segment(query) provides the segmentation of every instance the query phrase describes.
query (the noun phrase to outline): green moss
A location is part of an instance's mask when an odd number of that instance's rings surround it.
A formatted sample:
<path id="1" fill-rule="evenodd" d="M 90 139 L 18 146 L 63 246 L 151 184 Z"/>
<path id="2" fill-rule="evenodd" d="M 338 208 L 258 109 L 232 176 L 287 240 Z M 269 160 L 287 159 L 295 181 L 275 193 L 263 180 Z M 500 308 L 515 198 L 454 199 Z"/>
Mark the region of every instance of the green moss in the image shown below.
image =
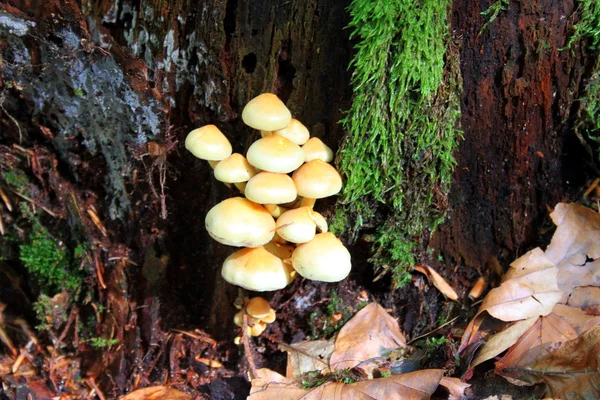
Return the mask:
<path id="1" fill-rule="evenodd" d="M 340 382 L 346 384 L 354 383 L 360 381 L 360 375 L 354 371 L 346 368 L 341 370 L 331 372 L 330 374 L 322 374 L 321 371 L 310 371 L 303 374 L 300 379 L 302 388 L 308 390 L 315 388 L 329 382 Z"/>
<path id="2" fill-rule="evenodd" d="M 316 340 L 329 337 L 336 332 L 354 315 L 355 311 L 351 305 L 345 304 L 343 299 L 338 295 L 337 290 L 332 289 L 330 295 L 330 301 L 327 305 L 325 311 L 318 309 L 309 315 L 309 324 L 311 328 L 311 339 Z M 369 303 L 362 302 L 357 306 L 356 311 L 361 309 Z"/>
<path id="3" fill-rule="evenodd" d="M 29 183 L 28 179 L 26 175 L 22 170 L 18 169 L 14 169 L 2 172 L 2 177 L 8 186 L 12 189 L 22 194 L 26 189 L 28 187 Z"/>
<path id="4" fill-rule="evenodd" d="M 566 48 L 571 48 L 576 43 L 582 40 L 586 40 L 588 47 L 592 50 L 597 50 L 600 45 L 600 3 L 596 0 L 578 0 L 579 5 L 578 12 L 580 13 L 581 17 L 577 24 L 573 26 L 573 33 L 570 37 L 568 42 Z"/>
<path id="5" fill-rule="evenodd" d="M 484 11 L 480 14 L 488 18 L 485 23 L 480 30 L 479 35 L 481 35 L 487 28 L 497 17 L 501 12 L 507 11 L 510 1 L 511 0 L 498 0 L 494 3 Z"/>
<path id="6" fill-rule="evenodd" d="M 89 340 L 89 342 L 92 347 L 99 348 L 105 348 L 119 343 L 119 339 L 106 339 L 99 337 L 94 337 Z"/>
<path id="7" fill-rule="evenodd" d="M 445 195 L 448 191 L 455 162 L 452 152 L 457 148 L 460 82 L 457 51 L 446 52 L 448 27 L 447 16 L 449 1 L 419 0 L 390 2 L 381 0 L 376 1 L 354 0 L 350 6 L 352 37 L 357 40 L 356 53 L 351 63 L 353 69 L 352 82 L 354 89 L 353 103 L 342 123 L 347 133 L 338 155 L 337 164 L 347 179 L 332 226 L 335 232 L 348 232 L 354 239 L 361 228 L 375 228 L 372 261 L 379 272 L 393 271 L 395 283 L 407 282 L 406 269 L 414 264 L 414 254 L 424 229 L 434 230 L 443 218 L 445 207 Z"/>
<path id="8" fill-rule="evenodd" d="M 64 289 L 72 293 L 78 293 L 82 284 L 82 278 L 80 272 L 72 266 L 71 257 L 65 245 L 50 235 L 44 227 L 38 223 L 34 223 L 32 227 L 32 232 L 27 243 L 20 245 L 20 259 L 25 267 L 36 279 L 44 291 L 55 292 Z"/>

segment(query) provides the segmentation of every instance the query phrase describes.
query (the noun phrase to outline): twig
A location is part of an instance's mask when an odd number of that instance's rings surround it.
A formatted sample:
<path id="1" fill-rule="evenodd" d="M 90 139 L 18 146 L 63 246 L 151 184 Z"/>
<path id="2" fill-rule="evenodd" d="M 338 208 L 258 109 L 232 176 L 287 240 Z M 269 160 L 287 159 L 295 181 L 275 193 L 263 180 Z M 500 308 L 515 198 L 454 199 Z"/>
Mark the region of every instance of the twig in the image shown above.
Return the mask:
<path id="1" fill-rule="evenodd" d="M 458 317 L 459 316 L 456 317 L 434 329 L 426 333 L 416 337 L 407 342 L 408 346 L 409 345 L 414 342 L 435 332 L 450 324 L 459 318 Z"/>
<path id="2" fill-rule="evenodd" d="M 19 143 L 22 143 L 22 131 L 20 125 L 16 119 L 4 108 L 4 102 L 6 99 L 5 93 L 2 93 L 0 104 L 0 107 L 16 126 L 18 130 L 19 134 Z"/>
<path id="3" fill-rule="evenodd" d="M 18 192 L 13 190 L 13 193 L 25 200 L 38 207 L 39 207 L 47 213 L 53 217 L 58 217 L 58 215 L 50 210 L 44 206 L 37 203 L 37 202 L 30 198 Z"/>
<path id="4" fill-rule="evenodd" d="M 258 377 L 257 370 L 252 353 L 250 339 L 248 333 L 248 321 L 246 312 L 244 307 L 242 315 L 243 315 L 242 334 L 242 341 L 244 348 L 244 352 L 249 365 L 250 371 L 250 378 L 253 379 Z"/>
<path id="5" fill-rule="evenodd" d="M 91 378 L 86 379 L 86 383 L 95 391 L 100 400 L 106 400 L 105 396 L 104 395 L 101 390 L 97 386 L 93 377 L 89 377 Z"/>

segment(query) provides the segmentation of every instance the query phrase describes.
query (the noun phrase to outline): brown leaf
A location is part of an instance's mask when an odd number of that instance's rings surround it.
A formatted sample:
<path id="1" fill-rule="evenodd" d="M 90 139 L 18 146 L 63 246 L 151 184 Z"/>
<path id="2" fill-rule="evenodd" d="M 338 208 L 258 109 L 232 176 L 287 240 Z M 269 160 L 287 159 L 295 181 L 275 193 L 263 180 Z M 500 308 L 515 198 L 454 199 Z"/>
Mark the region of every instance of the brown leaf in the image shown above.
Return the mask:
<path id="1" fill-rule="evenodd" d="M 414 269 L 426 275 L 428 278 L 438 290 L 448 298 L 456 301 L 458 298 L 458 296 L 454 289 L 445 281 L 443 277 L 438 274 L 435 270 L 428 266 L 415 266 Z"/>
<path id="2" fill-rule="evenodd" d="M 333 340 L 327 341 L 323 340 L 317 341 L 304 341 L 289 345 L 280 345 L 280 349 L 287 351 L 288 355 L 286 374 L 287 378 L 296 378 L 309 371 L 323 371 L 323 373 L 329 373 L 329 363 L 331 355 L 334 349 L 334 344 Z"/>
<path id="3" fill-rule="evenodd" d="M 577 332 L 565 319 L 554 313 L 552 313 L 547 316 L 538 318 L 532 327 L 521 336 L 515 345 L 510 348 L 503 358 L 496 363 L 496 371 L 502 375 L 501 371 L 507 368 L 517 366 L 525 366 L 550 353 L 555 350 L 563 343 L 577 337 Z"/>
<path id="4" fill-rule="evenodd" d="M 573 307 L 577 307 L 583 309 L 589 308 L 596 307 L 600 304 L 600 287 L 588 286 L 578 287 L 574 288 L 571 294 L 568 298 L 567 305 Z"/>
<path id="5" fill-rule="evenodd" d="M 501 371 L 506 376 L 531 384 L 545 382 L 547 386 L 546 396 L 564 399 L 595 399 L 600 398 L 600 326 L 596 326 L 577 338 L 563 344 L 554 352 L 544 356 L 528 366 L 522 367 L 509 367 Z"/>
<path id="6" fill-rule="evenodd" d="M 534 249 L 521 257 L 511 264 L 511 269 L 507 274 L 508 278 L 497 288 L 492 289 L 485 298 L 480 308 L 480 312 L 484 310 L 494 317 L 503 321 L 515 321 L 537 316 L 543 316 L 549 314 L 560 299 L 562 294 L 558 289 L 557 282 L 557 268 L 550 265 L 540 249 Z"/>
<path id="7" fill-rule="evenodd" d="M 120 398 L 120 400 L 188 400 L 192 398 L 191 396 L 185 393 L 170 387 L 162 386 L 153 386 L 136 390 Z"/>
<path id="8" fill-rule="evenodd" d="M 576 287 L 583 286 L 600 286 L 600 261 L 594 261 L 600 259 L 600 215 L 589 208 L 573 204 L 559 203 L 550 215 L 556 225 L 557 229 L 546 251 L 546 257 L 559 267 L 558 279 L 559 287 L 564 293 L 561 303 L 565 303 L 572 290 Z"/>
<path id="9" fill-rule="evenodd" d="M 444 370 L 425 370 L 383 378 L 364 381 L 351 384 L 345 384 L 337 382 L 329 382 L 311 390 L 306 390 L 296 387 L 292 381 L 272 371 L 263 369 L 259 371 L 260 379 L 253 379 L 250 400 L 268 400 L 272 399 L 283 400 L 296 400 L 300 399 L 311 400 L 355 400 L 364 399 L 373 400 L 377 399 L 402 400 L 413 400 L 428 399 L 438 387 L 443 376 Z"/>
<path id="10" fill-rule="evenodd" d="M 381 357 L 385 351 L 406 346 L 406 340 L 400 329 L 397 321 L 392 317 L 377 303 L 371 303 L 356 314 L 353 318 L 348 321 L 340 331 L 335 342 L 335 348 L 330 360 L 330 366 L 333 371 L 354 367 L 360 363 L 375 357 Z"/>
<path id="11" fill-rule="evenodd" d="M 600 324 L 600 316 L 594 316 L 587 313 L 579 308 L 559 304 L 554 307 L 553 313 L 561 317 L 571 325 L 575 331 L 578 336 L 596 325 Z"/>
<path id="12" fill-rule="evenodd" d="M 452 377 L 442 377 L 440 384 L 442 386 L 449 392 L 448 400 L 460 400 L 466 396 L 465 390 L 472 385 L 461 381 L 460 379 Z"/>
<path id="13" fill-rule="evenodd" d="M 480 348 L 475 359 L 471 363 L 470 368 L 473 368 L 483 362 L 495 357 L 515 344 L 524 333 L 534 325 L 537 319 L 536 317 L 531 317 L 531 318 L 517 322 L 506 329 L 490 337 L 488 341 Z"/>

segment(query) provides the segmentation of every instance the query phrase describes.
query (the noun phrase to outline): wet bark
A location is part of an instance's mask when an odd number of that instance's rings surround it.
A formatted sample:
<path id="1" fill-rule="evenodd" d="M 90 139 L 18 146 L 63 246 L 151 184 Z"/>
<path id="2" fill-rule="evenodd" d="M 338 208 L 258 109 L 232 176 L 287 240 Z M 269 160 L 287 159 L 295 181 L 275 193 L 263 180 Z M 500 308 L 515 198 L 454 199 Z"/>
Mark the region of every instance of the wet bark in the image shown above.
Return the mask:
<path id="1" fill-rule="evenodd" d="M 464 137 L 457 154 L 457 166 L 449 199 L 451 207 L 447 221 L 437 232 L 433 241 L 456 265 L 473 268 L 472 274 L 486 274 L 498 259 L 504 267 L 533 244 L 547 222 L 548 210 L 584 185 L 590 157 L 573 133 L 573 125 L 578 107 L 576 100 L 583 94 L 584 85 L 592 70 L 595 58 L 587 52 L 583 43 L 577 44 L 571 51 L 563 50 L 577 20 L 574 1 L 513 1 L 480 35 L 480 30 L 488 18 L 480 14 L 495 2 L 462 1 L 453 3 L 452 30 L 462 42 L 460 58 L 464 85 L 461 102 Z"/>

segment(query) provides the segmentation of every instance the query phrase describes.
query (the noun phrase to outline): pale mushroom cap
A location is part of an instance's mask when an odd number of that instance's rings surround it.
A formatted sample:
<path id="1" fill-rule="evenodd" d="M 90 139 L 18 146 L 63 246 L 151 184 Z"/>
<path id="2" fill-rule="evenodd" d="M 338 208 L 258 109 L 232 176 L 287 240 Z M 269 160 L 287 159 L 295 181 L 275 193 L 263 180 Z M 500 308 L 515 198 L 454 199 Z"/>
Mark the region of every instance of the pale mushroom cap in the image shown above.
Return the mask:
<path id="1" fill-rule="evenodd" d="M 267 326 L 265 322 L 261 321 L 258 321 L 256 324 L 251 327 L 250 332 L 251 336 L 259 336 L 263 333 Z"/>
<path id="2" fill-rule="evenodd" d="M 264 298 L 260 297 L 255 297 L 249 300 L 246 306 L 246 310 L 247 314 L 257 319 L 261 319 L 269 315 L 271 308 L 268 302 Z"/>
<path id="3" fill-rule="evenodd" d="M 305 206 L 299 208 L 290 210 L 284 213 L 277 219 L 276 224 L 277 234 L 282 238 L 293 243 L 303 243 L 311 241 L 315 236 L 317 227 L 321 232 L 326 232 L 328 228 L 326 220 L 317 212 L 312 210 L 310 207 Z"/>
<path id="4" fill-rule="evenodd" d="M 207 125 L 190 132 L 187 136 L 185 142 L 185 148 L 198 158 L 205 160 L 216 161 L 222 160 L 228 157 L 232 154 L 232 147 L 229 141 L 215 125 Z"/>
<path id="5" fill-rule="evenodd" d="M 280 204 L 289 202 L 295 200 L 297 196 L 296 188 L 291 178 L 285 174 L 269 172 L 264 171 L 257 174 L 248 181 L 245 190 L 245 196 L 251 201 L 262 204 Z"/>
<path id="6" fill-rule="evenodd" d="M 301 122 L 297 120 L 292 118 L 289 125 L 282 129 L 273 132 L 273 134 L 284 137 L 298 145 L 302 145 L 309 141 L 310 135 L 308 130 Z"/>
<path id="7" fill-rule="evenodd" d="M 342 184 L 341 176 L 333 166 L 319 159 L 315 159 L 303 165 L 293 173 L 292 178 L 296 186 L 298 194 L 306 198 L 317 199 L 327 197 L 336 194 L 341 190 Z"/>
<path id="8" fill-rule="evenodd" d="M 269 313 L 266 317 L 262 318 L 262 321 L 266 323 L 271 323 L 275 321 L 276 317 L 276 313 L 274 309 L 271 309 Z"/>
<path id="9" fill-rule="evenodd" d="M 246 159 L 242 154 L 235 153 L 220 161 L 214 169 L 214 174 L 216 179 L 222 182 L 229 183 L 235 183 L 246 182 L 256 174 L 256 170 L 254 168 Z"/>
<path id="10" fill-rule="evenodd" d="M 229 256 L 223 264 L 221 273 L 223 278 L 228 282 L 246 289 L 256 291 L 270 291 L 282 289 L 288 285 L 292 280 L 294 276 L 293 268 L 288 264 L 270 253 L 262 247 L 255 248 L 245 248 L 238 251 Z"/>
<path id="11" fill-rule="evenodd" d="M 268 243 L 264 245 L 265 249 L 282 260 L 286 260 L 290 258 L 295 250 L 295 246 L 286 244 L 281 244 L 276 242 L 274 237 L 274 239 Z"/>
<path id="12" fill-rule="evenodd" d="M 234 197 L 225 200 L 213 207 L 207 214 L 205 220 L 206 229 L 213 238 L 219 242 L 227 245 L 239 247 L 256 247 L 261 246 L 269 242 L 274 237 L 275 223 L 273 218 L 263 207 L 244 198 L 238 197 Z"/>
<path id="13" fill-rule="evenodd" d="M 261 170 L 272 172 L 284 173 L 288 173 L 293 171 L 301 165 L 304 161 L 304 153 L 300 146 L 283 137 L 274 135 L 257 140 L 249 148 L 247 154 L 247 158 L 251 165 Z"/>
<path id="14" fill-rule="evenodd" d="M 299 245 L 292 255 L 292 261 L 294 269 L 302 276 L 308 279 L 326 282 L 335 282 L 340 281 L 347 277 L 351 269 L 351 260 L 350 253 L 342 243 L 333 233 L 328 232 L 316 235 L 312 241 Z"/>
<path id="15" fill-rule="evenodd" d="M 313 137 L 308 140 L 302 147 L 303 151 L 305 155 L 305 162 L 311 161 L 315 159 L 319 159 L 325 162 L 331 162 L 333 159 L 333 151 L 324 143 L 318 137 Z"/>
<path id="16" fill-rule="evenodd" d="M 242 114 L 242 118 L 245 124 L 257 130 L 272 131 L 282 129 L 288 126 L 291 120 L 291 114 L 289 110 L 281 100 L 276 95 L 269 93 L 264 93 L 251 100 L 244 108 Z"/>

